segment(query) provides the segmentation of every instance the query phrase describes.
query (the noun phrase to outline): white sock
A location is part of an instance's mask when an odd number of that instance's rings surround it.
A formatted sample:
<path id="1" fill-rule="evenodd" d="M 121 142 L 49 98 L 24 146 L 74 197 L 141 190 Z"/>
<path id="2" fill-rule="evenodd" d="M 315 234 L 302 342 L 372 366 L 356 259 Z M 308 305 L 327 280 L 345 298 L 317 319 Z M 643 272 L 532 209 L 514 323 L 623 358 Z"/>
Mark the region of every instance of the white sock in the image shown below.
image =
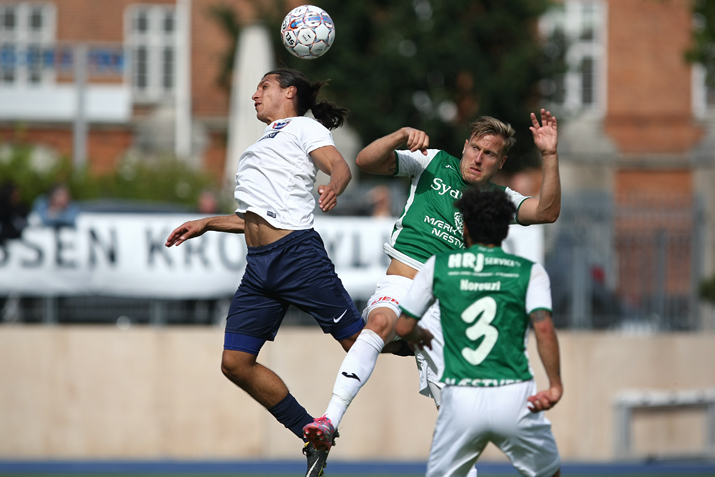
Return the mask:
<path id="1" fill-rule="evenodd" d="M 343 361 L 334 386 L 332 397 L 325 414 L 336 429 L 348 407 L 361 388 L 368 380 L 376 364 L 377 359 L 385 344 L 381 337 L 370 329 L 363 329 Z"/>

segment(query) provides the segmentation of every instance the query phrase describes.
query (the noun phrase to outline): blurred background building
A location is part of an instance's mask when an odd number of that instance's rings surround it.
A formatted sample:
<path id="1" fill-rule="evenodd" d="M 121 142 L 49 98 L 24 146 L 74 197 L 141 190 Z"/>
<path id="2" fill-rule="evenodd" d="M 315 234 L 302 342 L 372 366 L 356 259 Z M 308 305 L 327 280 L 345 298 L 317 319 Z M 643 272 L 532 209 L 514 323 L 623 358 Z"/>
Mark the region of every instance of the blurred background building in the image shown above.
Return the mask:
<path id="1" fill-rule="evenodd" d="M 16 138 L 18 124 L 22 125 L 22 139 L 53 154 L 73 157 L 76 165 L 88 164 L 92 173 L 110 172 L 130 151 L 171 153 L 203 169 L 222 175 L 226 148 L 226 127 L 229 101 L 226 92 L 214 85 L 218 54 L 227 40 L 205 14 L 212 2 L 204 0 L 143 2 L 122 1 L 99 3 L 88 0 L 62 0 L 37 2 L 4 2 L 0 4 L 1 80 L 1 137 L 5 143 Z"/>
<path id="2" fill-rule="evenodd" d="M 313 79 L 332 78 L 326 97 L 352 109 L 348 127 L 333 132 L 338 147 L 351 165 L 360 147 L 406 124 L 427 130 L 435 146 L 459 156 L 470 119 L 488 113 L 512 122 L 519 131 L 519 142 L 498 181 L 528 195 L 537 195 L 542 173 L 530 142 L 528 112 L 544 106 L 558 116 L 562 211 L 556 224 L 528 230 L 520 242 L 533 245 L 551 276 L 556 326 L 566 331 L 599 330 L 618 334 L 565 335 L 566 374 L 597 375 L 607 386 L 581 380 L 575 395 L 603 406 L 586 417 L 574 403 L 556 409 L 555 422 L 578 422 L 581 429 L 599 426 L 592 439 L 563 439 L 565 458 L 609 459 L 621 451 L 611 449 L 610 419 L 599 419 L 619 391 L 629 386 L 673 388 L 676 374 L 685 388 L 715 386 L 712 371 L 692 371 L 704 358 L 715 322 L 715 77 L 704 64 L 685 60 L 696 39 L 715 19 L 705 16 L 707 2 L 686 0 L 434 1 L 391 2 L 316 0 L 335 19 L 337 42 L 323 58 L 309 62 L 288 57 L 279 42 L 278 23 L 297 1 L 209 0 L 68 0 L 0 1 L 0 180 L 20 183 L 4 188 L 29 203 L 59 184 L 66 184 L 79 210 L 74 226 L 48 227 L 32 216 L 25 228 L 28 203 L 7 216 L 26 229 L 0 241 L 0 320 L 5 323 L 116 324 L 122 331 L 136 324 L 220 325 L 244 264 L 242 239 L 207 234 L 205 240 L 167 251 L 162 242 L 172 228 L 197 214 L 232 211 L 231 185 L 239 152 L 262 131 L 249 100 L 262 73 L 282 63 L 302 69 Z M 354 300 L 363 301 L 386 264 L 380 248 L 406 198 L 407 183 L 354 172 L 354 179 L 334 212 L 316 222 L 343 280 L 354 285 Z M 157 456 L 231 456 L 234 448 L 172 447 L 167 444 Z M 581 351 L 594 360 L 607 354 L 608 369 L 619 368 L 621 359 L 640 365 L 615 377 L 592 363 L 584 369 Z M 6 345 L 19 336 L 40 347 L 50 337 L 5 325 Z M 35 446 L 17 455 L 85 456 L 56 447 Z M 131 447 L 88 454 L 155 456 L 149 450 Z M 0 403 L 13 403 L 31 417 L 34 410 L 11 393 L 0 394 Z M 156 349 L 123 336 L 127 346 L 141 347 L 137 356 L 157 356 Z M 17 443 L 0 440 L 0 457 L 18 451 Z M 704 427 L 706 449 L 713 455 L 715 433 Z M 292 311 L 288 323 L 312 323 L 311 319 Z M 190 343 L 192 338 L 178 330 L 171 343 Z M 218 355 L 209 330 L 196 330 Z M 619 354 L 620 345 L 638 351 L 640 358 Z M 18 429 L 21 418 L 9 424 L 0 417 L 0 428 Z M 651 428 L 643 424 L 634 437 L 645 440 Z M 700 451 L 702 442 L 695 439 L 682 452 Z M 13 384 L 31 371 L 18 365 Z M 663 374 L 657 378 L 647 367 L 655 362 Z M 647 342 L 626 341 L 634 337 L 657 337 Z M 245 456 L 261 454 L 258 442 Z M 705 426 L 699 417 L 684 426 Z M 65 328 L 58 339 L 71 341 Z M 268 457 L 286 457 L 281 449 Z M 70 355 L 66 364 L 83 361 Z M 711 406 L 705 397 L 695 405 Z M 214 403 L 204 395 L 207 410 Z"/>
<path id="3" fill-rule="evenodd" d="M 542 62 L 561 65 L 543 73 L 537 85 L 542 104 L 560 117 L 560 156 L 564 194 L 562 218 L 547 231 L 547 265 L 553 279 L 558 325 L 581 328 L 692 329 L 713 325 L 712 309 L 701 310 L 700 281 L 715 274 L 713 135 L 714 88 L 703 65 L 685 61 L 699 19 L 690 0 L 648 1 L 568 0 L 555 3 L 537 19 Z M 25 144 L 35 168 L 67 158 L 91 175 L 108 174 L 167 156 L 204 175 L 230 211 L 230 187 L 238 154 L 261 132 L 249 99 L 257 79 L 275 63 L 270 59 L 279 38 L 270 28 L 279 16 L 249 1 L 182 0 L 143 2 L 124 0 L 100 4 L 89 0 L 0 2 L 0 149 Z M 428 72 L 431 89 L 410 94 L 414 112 L 405 122 L 462 131 L 475 107 L 463 99 L 438 101 L 434 98 L 447 87 L 448 73 Z M 398 215 L 406 194 L 403 182 L 380 182 L 354 170 L 356 178 L 335 214 L 368 216 L 373 208 L 373 187 L 389 187 L 391 215 Z M 538 194 L 539 164 L 517 151 L 515 165 L 498 179 L 525 194 Z M 356 110 L 356 129 L 337 130 L 335 139 L 346 157 L 353 158 L 360 146 L 374 139 Z M 438 20 L 438 10 L 427 2 L 414 2 L 414 13 L 423 31 Z M 298 65 L 323 76 L 335 76 L 329 54 L 321 63 L 304 61 Z M 411 61 L 420 42 L 402 38 L 397 57 Z M 435 132 L 435 145 L 458 153 L 459 140 L 443 145 L 449 137 Z M 462 74 L 454 83 L 478 90 L 480 81 Z M 332 6 L 339 32 L 346 30 L 339 8 Z M 207 185 L 190 190 L 197 204 Z M 345 55 L 338 41 L 331 55 Z M 343 98 L 337 78 L 337 99 Z"/>
<path id="4" fill-rule="evenodd" d="M 702 326 L 698 292 L 702 278 L 713 274 L 715 246 L 713 219 L 715 200 L 711 186 L 715 181 L 713 137 L 713 88 L 702 65 L 686 63 L 685 52 L 691 47 L 694 21 L 692 2 L 612 1 L 608 2 L 569 1 L 542 18 L 541 29 L 550 39 L 552 49 L 566 43 L 567 74 L 543 84 L 554 108 L 565 118 L 560 136 L 560 150 L 564 208 L 553 237 L 550 271 L 556 276 L 554 291 L 562 321 L 577 327 L 642 326 L 657 329 L 696 329 Z M 712 313 L 703 319 L 712 328 Z"/>

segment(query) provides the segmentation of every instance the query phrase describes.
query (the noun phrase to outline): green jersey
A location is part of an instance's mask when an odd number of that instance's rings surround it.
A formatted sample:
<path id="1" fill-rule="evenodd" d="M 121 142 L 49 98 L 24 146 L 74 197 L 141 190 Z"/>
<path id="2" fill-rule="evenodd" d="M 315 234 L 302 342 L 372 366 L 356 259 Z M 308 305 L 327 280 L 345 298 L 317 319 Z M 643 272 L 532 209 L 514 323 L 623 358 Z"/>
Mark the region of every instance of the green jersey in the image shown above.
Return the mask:
<path id="1" fill-rule="evenodd" d="M 412 177 L 407 202 L 393 229 L 389 242 L 383 247 L 387 255 L 419 270 L 429 257 L 440 252 L 464 248 L 462 233 L 463 224 L 461 215 L 452 204 L 461 197 L 463 190 L 470 185 L 463 180 L 460 170 L 460 159 L 440 150 L 428 150 L 426 156 L 420 151 L 396 151 L 397 169 L 395 175 Z M 528 198 L 508 188 L 489 183 L 493 187 L 504 190 L 518 209 L 524 200 Z"/>
<path id="2" fill-rule="evenodd" d="M 464 251 L 453 251 L 432 256 L 416 276 L 412 287 L 400 306 L 406 315 L 419 319 L 435 301 L 439 300 L 442 332 L 444 336 L 444 372 L 440 380 L 448 385 L 475 386 L 499 386 L 532 379 L 533 375 L 529 365 L 526 349 L 529 325 L 529 314 L 538 309 L 552 310 L 549 278 L 542 266 L 521 257 L 504 252 L 500 247 L 485 247 L 476 245 Z"/>

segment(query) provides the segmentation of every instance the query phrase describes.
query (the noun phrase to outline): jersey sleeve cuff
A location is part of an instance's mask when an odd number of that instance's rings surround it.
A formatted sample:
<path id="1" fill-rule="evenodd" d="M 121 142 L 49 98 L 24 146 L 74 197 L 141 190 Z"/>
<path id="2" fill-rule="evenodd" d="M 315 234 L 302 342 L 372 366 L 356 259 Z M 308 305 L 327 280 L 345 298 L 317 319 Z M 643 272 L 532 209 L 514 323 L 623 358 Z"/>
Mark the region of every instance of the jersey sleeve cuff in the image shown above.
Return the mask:
<path id="1" fill-rule="evenodd" d="M 402 312 L 403 313 L 409 317 L 414 319 L 419 320 L 421 319 L 421 315 L 419 315 L 419 316 L 407 310 L 401 306 L 400 307 L 400 308 Z"/>
<path id="2" fill-rule="evenodd" d="M 311 144 L 307 147 L 307 153 L 310 154 L 314 151 L 320 148 L 328 146 L 335 146 L 334 141 L 330 140 L 323 140 L 318 142 Z"/>
<path id="3" fill-rule="evenodd" d="M 515 216 L 515 222 L 519 225 L 524 226 L 528 226 L 531 224 L 524 224 L 519 221 L 518 217 L 519 211 L 524 202 L 531 197 L 524 197 L 524 199 L 519 203 Z"/>

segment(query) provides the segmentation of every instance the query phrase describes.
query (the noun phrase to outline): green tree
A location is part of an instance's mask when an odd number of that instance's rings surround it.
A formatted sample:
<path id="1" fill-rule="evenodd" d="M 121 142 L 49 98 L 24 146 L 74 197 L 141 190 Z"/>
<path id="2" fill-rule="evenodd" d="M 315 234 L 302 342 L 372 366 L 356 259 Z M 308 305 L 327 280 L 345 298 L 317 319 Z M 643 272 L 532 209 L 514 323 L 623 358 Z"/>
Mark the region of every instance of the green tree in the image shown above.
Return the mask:
<path id="1" fill-rule="evenodd" d="M 693 40 L 693 46 L 686 53 L 686 59 L 691 62 L 695 62 L 702 63 L 710 73 L 715 72 L 715 2 L 704 0 L 698 0 L 693 4 L 694 27 L 692 32 Z M 709 79 L 711 82 L 715 81 L 715 75 L 709 73 Z"/>
<path id="2" fill-rule="evenodd" d="M 715 304 L 715 275 L 714 275 L 708 279 L 702 281 L 700 285 L 700 297 L 704 300 L 709 302 Z"/>
<path id="3" fill-rule="evenodd" d="M 30 204 L 40 195 L 47 193 L 54 184 L 61 183 L 67 184 L 74 199 L 84 201 L 99 199 L 117 199 L 183 205 L 188 209 L 194 208 L 202 191 L 219 189 L 214 179 L 209 173 L 196 171 L 183 162 L 173 157 L 149 158 L 136 158 L 125 160 L 120 168 L 104 175 L 92 175 L 87 168 L 73 168 L 70 158 L 60 158 L 42 167 L 38 167 L 33 157 L 33 147 L 25 142 L 9 143 L 0 143 L 0 183 L 8 181 L 18 185 L 23 203 Z"/>
<path id="4" fill-rule="evenodd" d="M 510 123 L 517 129 L 517 145 L 510 154 L 509 167 L 516 168 L 539 163 L 529 131 L 529 113 L 537 108 L 539 100 L 538 83 L 552 73 L 551 62 L 547 61 L 537 33 L 537 21 L 550 5 L 550 0 L 415 0 L 409 1 L 363 0 L 355 3 L 338 0 L 317 0 L 313 3 L 329 12 L 336 25 L 336 42 L 323 57 L 313 60 L 304 60 L 293 57 L 282 46 L 279 35 L 280 25 L 289 8 L 280 0 L 270 9 L 262 2 L 254 1 L 255 9 L 274 35 L 278 63 L 299 69 L 312 79 L 331 79 L 325 96 L 350 110 L 349 122 L 366 143 L 404 126 L 420 127 L 429 133 L 433 145 L 459 155 L 468 131 L 468 123 L 480 115 L 491 115 Z M 211 12 L 229 34 L 235 34 L 225 8 Z"/>

